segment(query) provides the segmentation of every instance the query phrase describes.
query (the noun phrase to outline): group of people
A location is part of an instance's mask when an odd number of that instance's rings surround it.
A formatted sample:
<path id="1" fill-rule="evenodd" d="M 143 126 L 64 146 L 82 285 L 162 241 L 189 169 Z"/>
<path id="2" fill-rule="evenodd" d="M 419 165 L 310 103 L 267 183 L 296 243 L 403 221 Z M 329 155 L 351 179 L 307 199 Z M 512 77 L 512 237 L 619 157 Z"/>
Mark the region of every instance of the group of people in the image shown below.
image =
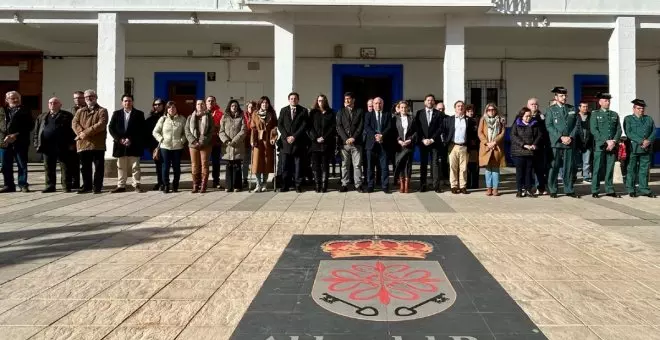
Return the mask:
<path id="1" fill-rule="evenodd" d="M 6 94 L 6 107 L 0 108 L 0 133 L 4 186 L 0 192 L 16 192 L 13 174 L 14 161 L 18 168 L 18 189 L 29 192 L 27 177 L 27 156 L 30 140 L 43 156 L 47 192 L 56 191 L 55 169 L 58 161 L 62 172 L 61 185 L 66 192 L 100 193 L 103 185 L 106 138 L 109 133 L 113 142 L 112 155 L 117 159 L 118 183 L 113 192 L 125 192 L 129 171 L 135 191 L 142 192 L 140 162 L 146 148 L 151 154 L 157 169 L 157 183 L 152 189 L 167 192 L 178 192 L 184 148 L 188 148 L 191 162 L 193 193 L 208 191 L 210 159 L 212 187 L 222 189 L 220 181 L 220 160 L 226 162 L 225 191 L 236 192 L 246 188 L 249 173 L 253 174 L 256 182 L 255 192 L 267 191 L 267 178 L 274 173 L 279 183 L 275 189 L 284 193 L 292 188 L 301 193 L 307 173 L 311 172 L 316 192 L 328 191 L 329 169 L 339 153 L 341 161 L 341 192 L 347 192 L 351 183 L 357 192 L 373 192 L 378 184 L 385 193 L 390 193 L 390 163 L 399 192 L 410 193 L 414 150 L 418 147 L 421 157 L 419 190 L 442 192 L 441 182 L 448 177 L 451 193 L 468 194 L 467 189 L 478 188 L 480 167 L 485 168 L 486 196 L 499 196 L 500 169 L 506 166 L 505 147 L 506 121 L 494 103 L 488 103 L 480 117 L 464 100 L 453 103 L 454 115 L 445 113 L 445 104 L 430 94 L 424 98 L 424 108 L 412 113 L 408 101 L 398 101 L 389 113 L 382 98 L 369 99 L 366 112 L 357 106 L 353 93 L 344 93 L 344 106 L 336 111 L 330 108 L 326 95 L 319 95 L 309 110 L 299 104 L 299 95 L 293 91 L 288 97 L 288 103 L 277 116 L 268 96 L 246 104 L 245 112 L 238 101 L 230 100 L 223 112 L 213 96 L 197 101 L 194 112 L 187 118 L 180 114 L 175 103 L 156 99 L 148 116 L 133 106 L 133 96 L 126 94 L 121 99 L 122 108 L 110 114 L 99 105 L 94 90 L 74 92 L 74 106 L 70 112 L 63 110 L 61 101 L 55 97 L 48 99 L 49 110 L 33 121 L 31 114 L 21 103 L 20 93 L 13 91 Z M 547 193 L 554 198 L 558 195 L 558 177 L 562 178 L 566 196 L 577 197 L 573 186 L 579 162 L 586 182 L 591 181 L 593 197 L 599 197 L 600 180 L 605 179 L 606 196 L 621 197 L 614 190 L 612 177 L 622 132 L 618 113 L 609 110 L 610 94 L 599 94 L 599 109 L 589 113 L 588 103 L 580 102 L 578 113 L 567 101 L 567 89 L 556 86 L 552 104 L 544 114 L 538 108 L 538 100 L 532 99 L 519 112 L 510 129 L 510 151 L 516 167 L 517 197 L 535 197 Z M 630 142 L 626 186 L 631 198 L 640 195 L 655 197 L 647 184 L 655 134 L 655 122 L 646 114 L 644 100 L 634 99 L 633 114 L 625 117 L 622 128 Z M 429 162 L 433 179 L 430 187 L 427 182 Z"/>

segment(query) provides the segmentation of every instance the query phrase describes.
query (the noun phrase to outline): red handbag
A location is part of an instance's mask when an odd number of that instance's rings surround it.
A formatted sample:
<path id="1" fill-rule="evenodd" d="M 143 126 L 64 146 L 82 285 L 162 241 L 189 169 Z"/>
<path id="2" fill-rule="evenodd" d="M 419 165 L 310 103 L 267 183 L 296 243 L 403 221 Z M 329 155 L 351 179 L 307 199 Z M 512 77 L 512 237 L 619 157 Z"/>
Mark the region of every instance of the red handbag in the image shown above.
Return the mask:
<path id="1" fill-rule="evenodd" d="M 619 143 L 618 146 L 617 157 L 618 161 L 625 161 L 627 158 L 627 149 L 625 143 Z"/>

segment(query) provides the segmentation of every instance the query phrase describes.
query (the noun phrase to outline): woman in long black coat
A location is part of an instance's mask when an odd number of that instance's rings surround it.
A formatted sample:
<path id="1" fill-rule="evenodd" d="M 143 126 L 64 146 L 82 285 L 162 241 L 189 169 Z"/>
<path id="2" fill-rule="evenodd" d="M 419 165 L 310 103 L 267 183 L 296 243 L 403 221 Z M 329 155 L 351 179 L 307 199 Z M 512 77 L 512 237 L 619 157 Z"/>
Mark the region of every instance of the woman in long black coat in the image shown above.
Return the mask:
<path id="1" fill-rule="evenodd" d="M 396 163 L 395 173 L 399 173 L 399 191 L 402 193 L 408 193 L 412 171 L 414 149 L 417 139 L 416 129 L 413 118 L 409 109 L 407 101 L 399 101 L 395 107 L 399 114 L 395 117 L 397 150 L 395 156 L 395 165 Z"/>
<path id="2" fill-rule="evenodd" d="M 315 192 L 327 192 L 329 173 L 329 165 L 334 155 L 336 140 L 336 121 L 335 114 L 329 106 L 327 97 L 321 93 L 318 97 L 310 112 L 309 129 L 307 132 L 311 143 L 311 158 L 315 184 Z"/>
<path id="3" fill-rule="evenodd" d="M 512 126 L 510 137 L 511 141 L 511 153 L 516 165 L 517 197 L 538 197 L 532 191 L 534 162 L 538 160 L 538 153 L 543 152 L 541 148 L 543 135 L 540 125 L 543 125 L 537 120 L 532 118 L 531 110 L 524 106 L 519 112 L 517 117 Z"/>

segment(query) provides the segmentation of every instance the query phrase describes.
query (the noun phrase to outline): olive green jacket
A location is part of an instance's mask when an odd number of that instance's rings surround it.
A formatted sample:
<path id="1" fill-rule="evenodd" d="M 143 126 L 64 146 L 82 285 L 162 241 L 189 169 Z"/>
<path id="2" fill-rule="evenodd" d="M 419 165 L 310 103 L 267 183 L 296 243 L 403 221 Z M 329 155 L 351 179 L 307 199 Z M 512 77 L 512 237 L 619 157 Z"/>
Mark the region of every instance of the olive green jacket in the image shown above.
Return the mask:
<path id="1" fill-rule="evenodd" d="M 562 106 L 556 104 L 549 107 L 546 111 L 545 123 L 548 133 L 550 141 L 550 147 L 555 148 L 571 149 L 577 147 L 578 143 L 577 139 L 581 133 L 581 128 L 578 115 L 573 106 L 567 104 Z M 567 137 L 571 137 L 572 141 L 570 145 L 564 145 L 561 141 L 561 137 Z"/>
<path id="2" fill-rule="evenodd" d="M 619 115 L 615 111 L 601 109 L 592 111 L 590 121 L 590 128 L 594 143 L 594 151 L 598 152 L 605 148 L 607 140 L 614 140 L 617 144 L 621 138 L 622 132 Z"/>
<path id="3" fill-rule="evenodd" d="M 650 116 L 644 115 L 637 117 L 634 114 L 624 117 L 624 130 L 627 136 L 631 141 L 632 146 L 631 151 L 634 154 L 645 154 L 652 153 L 653 149 L 653 145 L 656 138 L 656 130 L 654 122 Z M 642 143 L 645 139 L 651 142 L 650 144 L 646 149 L 642 148 Z"/>

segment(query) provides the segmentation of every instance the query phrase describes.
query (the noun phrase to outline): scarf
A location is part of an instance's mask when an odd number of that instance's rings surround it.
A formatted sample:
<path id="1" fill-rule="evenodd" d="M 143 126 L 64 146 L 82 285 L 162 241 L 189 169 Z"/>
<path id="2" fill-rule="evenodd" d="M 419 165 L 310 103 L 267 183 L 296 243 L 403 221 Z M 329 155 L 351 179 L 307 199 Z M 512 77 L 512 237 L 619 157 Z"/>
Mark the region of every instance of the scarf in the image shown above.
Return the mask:
<path id="1" fill-rule="evenodd" d="M 499 117 L 497 116 L 492 117 L 486 116 L 485 119 L 488 129 L 488 141 L 491 142 L 495 141 L 496 138 L 500 131 Z"/>
<path id="2" fill-rule="evenodd" d="M 267 116 L 267 113 L 269 112 L 260 110 L 258 112 L 258 116 L 263 120 L 265 121 Z"/>
<path id="3" fill-rule="evenodd" d="M 194 124 L 190 124 L 190 131 L 193 136 L 198 140 L 199 140 L 200 136 L 206 131 L 208 124 L 208 117 L 209 115 L 204 113 L 200 114 L 196 112 L 193 113 Z"/>

